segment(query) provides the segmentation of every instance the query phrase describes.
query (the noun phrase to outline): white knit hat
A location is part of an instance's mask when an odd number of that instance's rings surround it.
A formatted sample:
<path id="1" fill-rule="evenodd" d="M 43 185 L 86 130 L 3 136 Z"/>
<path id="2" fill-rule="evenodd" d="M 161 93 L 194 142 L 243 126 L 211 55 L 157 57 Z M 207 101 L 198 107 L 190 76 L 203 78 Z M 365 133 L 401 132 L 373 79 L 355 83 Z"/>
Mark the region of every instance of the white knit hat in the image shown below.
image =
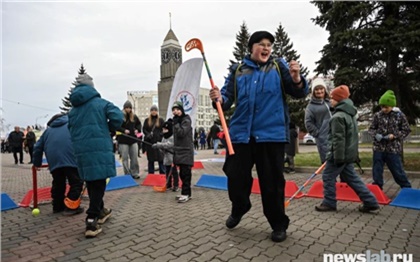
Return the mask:
<path id="1" fill-rule="evenodd" d="M 317 86 L 323 86 L 326 90 L 326 85 L 325 81 L 321 78 L 315 78 L 312 82 L 312 89 L 313 89 Z"/>

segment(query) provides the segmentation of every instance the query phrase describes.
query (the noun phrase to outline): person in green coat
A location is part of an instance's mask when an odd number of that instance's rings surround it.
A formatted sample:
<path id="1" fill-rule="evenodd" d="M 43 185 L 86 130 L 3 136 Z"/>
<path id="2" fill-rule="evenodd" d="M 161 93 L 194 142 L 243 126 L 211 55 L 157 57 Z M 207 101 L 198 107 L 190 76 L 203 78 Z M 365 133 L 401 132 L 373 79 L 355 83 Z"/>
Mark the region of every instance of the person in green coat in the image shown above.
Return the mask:
<path id="1" fill-rule="evenodd" d="M 103 199 L 106 186 L 106 179 L 116 176 L 115 157 L 113 151 L 113 143 L 110 132 L 114 132 L 123 124 L 123 115 L 120 109 L 112 103 L 102 98 L 95 88 L 91 77 L 87 74 L 80 74 L 76 79 L 76 84 L 70 96 L 70 101 L 73 106 L 69 113 L 69 120 L 68 124 L 74 148 L 74 152 L 78 166 L 78 171 L 80 176 L 86 183 L 90 201 L 87 212 L 85 237 L 89 238 L 94 237 L 102 231 L 99 224 L 103 224 L 111 215 L 112 210 L 104 207 Z"/>
<path id="2" fill-rule="evenodd" d="M 380 209 L 376 199 L 363 182 L 354 169 L 354 163 L 358 156 L 358 128 L 356 120 L 356 115 L 357 111 L 352 102 L 349 98 L 350 94 L 348 86 L 344 85 L 340 85 L 331 92 L 331 105 L 334 109 L 333 115 L 329 122 L 328 147 L 328 151 L 326 159 L 326 165 L 322 175 L 324 190 L 324 198 L 322 204 L 315 207 L 316 211 L 323 212 L 337 210 L 336 189 L 336 178 L 340 173 L 348 185 L 352 188 L 362 201 L 363 205 L 359 207 L 359 211 L 364 213 Z"/>

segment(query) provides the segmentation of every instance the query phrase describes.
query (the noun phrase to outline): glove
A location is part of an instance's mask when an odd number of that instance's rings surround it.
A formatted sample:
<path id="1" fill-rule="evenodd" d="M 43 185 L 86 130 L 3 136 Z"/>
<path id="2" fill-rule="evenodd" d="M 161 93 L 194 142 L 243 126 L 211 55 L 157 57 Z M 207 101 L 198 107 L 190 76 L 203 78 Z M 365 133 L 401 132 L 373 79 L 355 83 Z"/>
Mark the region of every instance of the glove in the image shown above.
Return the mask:
<path id="1" fill-rule="evenodd" d="M 173 119 L 173 123 L 174 125 L 180 122 L 181 118 L 178 116 L 174 116 Z"/>
<path id="2" fill-rule="evenodd" d="M 152 148 L 155 149 L 157 148 L 157 143 L 153 144 L 152 143 Z"/>
<path id="3" fill-rule="evenodd" d="M 384 137 L 380 134 L 376 134 L 375 137 L 375 138 L 377 141 L 381 141 L 383 138 Z"/>
<path id="4" fill-rule="evenodd" d="M 382 138 L 385 140 L 389 140 L 389 135 L 387 135 Z"/>

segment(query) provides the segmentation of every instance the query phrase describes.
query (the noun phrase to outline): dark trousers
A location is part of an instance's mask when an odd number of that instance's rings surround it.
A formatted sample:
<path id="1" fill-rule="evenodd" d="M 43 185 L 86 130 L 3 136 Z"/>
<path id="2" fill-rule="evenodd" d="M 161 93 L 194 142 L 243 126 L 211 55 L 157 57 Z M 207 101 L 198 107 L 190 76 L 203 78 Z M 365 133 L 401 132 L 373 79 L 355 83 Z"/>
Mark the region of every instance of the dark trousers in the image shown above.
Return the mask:
<path id="1" fill-rule="evenodd" d="M 177 168 L 175 165 L 171 166 L 170 165 L 166 165 L 165 167 L 166 181 L 166 187 L 169 188 L 174 187 L 178 187 L 179 185 L 179 177 Z"/>
<path id="2" fill-rule="evenodd" d="M 70 187 L 69 191 L 66 196 L 71 200 L 77 200 L 80 196 L 83 186 L 83 182 L 79 176 L 77 168 L 71 167 L 61 167 L 63 168 L 58 168 L 51 172 L 53 178 L 51 192 L 51 196 L 53 200 L 52 202 L 54 211 L 60 211 L 65 209 L 64 198 L 65 200 L 66 184 L 67 179 Z"/>
<path id="3" fill-rule="evenodd" d="M 386 163 L 396 183 L 402 188 L 411 188 L 411 184 L 408 179 L 404 169 L 400 154 L 384 152 L 374 151 L 373 156 L 373 167 L 372 172 L 374 183 L 378 185 L 382 190 L 384 182 L 383 179 L 383 174 L 384 164 Z"/>
<path id="4" fill-rule="evenodd" d="M 34 146 L 28 146 L 28 152 L 30 156 L 30 163 L 34 162 L 33 161 L 33 152 Z"/>
<path id="5" fill-rule="evenodd" d="M 155 161 L 148 161 L 148 172 L 149 174 L 153 174 L 155 173 L 154 162 Z M 158 161 L 159 167 L 159 174 L 166 174 L 165 172 L 165 168 L 163 164 L 163 161 Z"/>
<path id="6" fill-rule="evenodd" d="M 21 147 L 13 147 L 13 155 L 15 162 L 16 165 L 18 163 L 18 159 L 17 155 L 19 152 L 19 162 L 22 163 L 23 163 L 23 148 Z"/>
<path id="7" fill-rule="evenodd" d="M 86 213 L 87 213 L 87 218 L 98 218 L 100 214 L 104 207 L 103 197 L 104 197 L 106 186 L 106 179 L 101 179 L 103 180 L 86 181 L 86 184 L 90 201 L 89 203 L 89 207 Z"/>
<path id="8" fill-rule="evenodd" d="M 228 189 L 229 197 L 232 203 L 232 216 L 239 217 L 245 214 L 251 207 L 250 196 L 253 182 L 252 169 L 255 163 L 259 180 L 264 215 L 265 215 L 272 229 L 276 231 L 281 230 L 287 230 L 289 223 L 289 219 L 285 212 L 284 202 L 285 198 L 285 181 L 283 173 L 284 147 L 284 143 L 256 143 L 253 138 L 248 144 L 233 144 L 235 155 L 227 155 L 223 169 L 228 178 Z"/>
<path id="9" fill-rule="evenodd" d="M 191 196 L 191 184 L 192 174 L 191 170 L 192 166 L 188 165 L 178 165 L 180 168 L 180 176 L 182 183 L 182 187 L 181 194 Z"/>

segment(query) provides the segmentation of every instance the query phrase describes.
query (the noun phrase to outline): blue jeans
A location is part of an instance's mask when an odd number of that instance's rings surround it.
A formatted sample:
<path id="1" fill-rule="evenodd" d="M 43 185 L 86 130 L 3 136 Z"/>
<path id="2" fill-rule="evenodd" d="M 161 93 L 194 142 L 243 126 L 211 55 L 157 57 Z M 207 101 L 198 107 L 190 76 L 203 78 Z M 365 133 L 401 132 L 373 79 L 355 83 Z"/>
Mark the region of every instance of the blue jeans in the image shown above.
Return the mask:
<path id="1" fill-rule="evenodd" d="M 322 176 L 324 187 L 324 198 L 322 204 L 327 206 L 336 208 L 337 203 L 336 196 L 336 178 L 340 173 L 348 185 L 352 188 L 362 201 L 364 205 L 369 207 L 378 206 L 378 203 L 375 197 L 366 186 L 356 172 L 353 163 L 347 164 L 335 165 L 333 159 L 329 159 L 331 160 L 327 160 L 326 166 L 322 174 Z"/>
<path id="2" fill-rule="evenodd" d="M 383 174 L 384 164 L 386 163 L 388 168 L 390 171 L 396 183 L 402 188 L 411 188 L 411 185 L 404 170 L 402 163 L 401 158 L 399 154 L 391 153 L 384 152 L 374 151 L 373 156 L 373 167 L 372 172 L 374 183 L 378 185 L 382 189 L 384 183 L 383 180 Z"/>
<path id="3" fill-rule="evenodd" d="M 154 174 L 155 172 L 154 161 L 148 161 L 148 174 Z M 165 167 L 163 163 L 163 161 L 158 161 L 159 167 L 159 174 L 165 174 Z"/>
<path id="4" fill-rule="evenodd" d="M 217 153 L 218 146 L 220 141 L 220 139 L 213 139 L 214 154 L 215 153 Z"/>

